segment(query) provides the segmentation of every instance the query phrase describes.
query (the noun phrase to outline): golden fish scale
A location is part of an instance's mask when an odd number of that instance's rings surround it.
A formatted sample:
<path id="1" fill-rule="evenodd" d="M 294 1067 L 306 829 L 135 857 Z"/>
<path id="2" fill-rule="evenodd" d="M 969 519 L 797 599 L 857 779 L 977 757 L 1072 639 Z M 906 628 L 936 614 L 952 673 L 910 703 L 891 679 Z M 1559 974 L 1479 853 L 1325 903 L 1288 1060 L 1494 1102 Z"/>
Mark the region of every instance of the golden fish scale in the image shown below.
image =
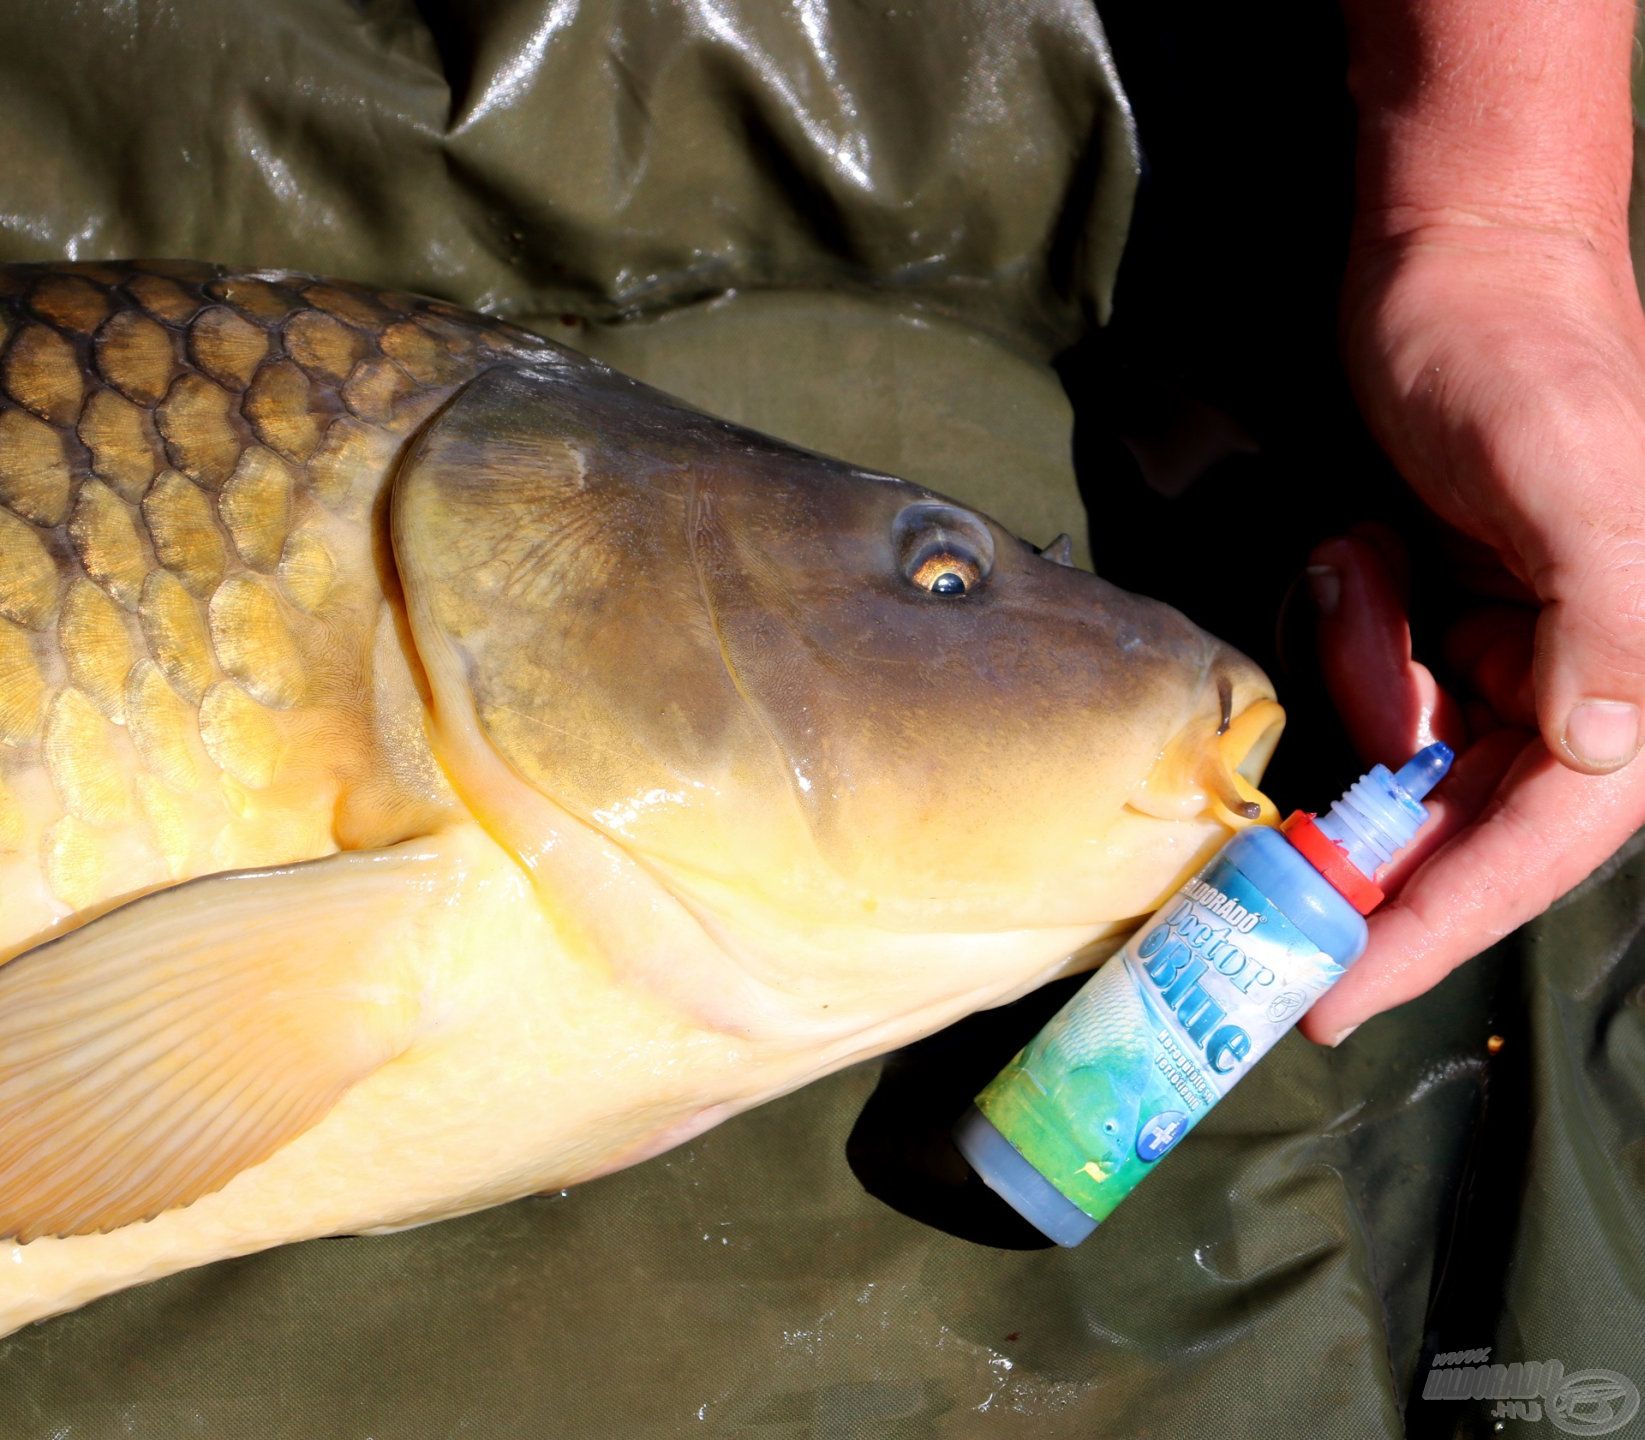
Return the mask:
<path id="1" fill-rule="evenodd" d="M 383 599 L 372 554 L 373 501 L 399 447 L 454 389 L 501 355 L 537 346 L 525 333 L 429 301 L 285 273 L 238 275 L 187 262 L 0 267 L 0 959 L 69 917 L 141 891 L 224 869 L 313 858 L 344 845 L 341 795 L 383 766 L 370 711 L 372 648 Z"/>

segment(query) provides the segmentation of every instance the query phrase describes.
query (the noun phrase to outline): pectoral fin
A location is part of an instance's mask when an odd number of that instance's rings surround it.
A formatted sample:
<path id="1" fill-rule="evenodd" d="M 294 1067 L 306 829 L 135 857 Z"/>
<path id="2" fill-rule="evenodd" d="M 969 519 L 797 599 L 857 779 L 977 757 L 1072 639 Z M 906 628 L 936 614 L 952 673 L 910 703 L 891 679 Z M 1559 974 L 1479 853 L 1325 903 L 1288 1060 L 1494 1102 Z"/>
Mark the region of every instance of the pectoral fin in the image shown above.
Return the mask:
<path id="1" fill-rule="evenodd" d="M 153 893 L 0 967 L 0 1236 L 27 1240 L 106 1231 L 194 1202 L 265 1159 L 319 1121 L 349 1088 L 404 1051 L 419 1031 L 421 1004 L 405 957 L 421 914 L 451 890 L 455 865 L 435 839 L 379 851 L 347 853 L 287 868 L 216 875 Z"/>

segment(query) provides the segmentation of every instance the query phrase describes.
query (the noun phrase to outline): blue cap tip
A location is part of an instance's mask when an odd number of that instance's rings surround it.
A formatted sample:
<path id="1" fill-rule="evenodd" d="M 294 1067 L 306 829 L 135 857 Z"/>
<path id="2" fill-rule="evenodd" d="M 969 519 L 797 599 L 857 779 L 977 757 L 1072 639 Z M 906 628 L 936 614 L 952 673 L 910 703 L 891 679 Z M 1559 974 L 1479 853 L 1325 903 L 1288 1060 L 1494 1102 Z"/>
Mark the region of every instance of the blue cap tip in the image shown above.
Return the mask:
<path id="1" fill-rule="evenodd" d="M 1448 772 L 1454 760 L 1454 753 L 1450 747 L 1442 742 L 1434 742 L 1421 750 L 1396 772 L 1393 778 L 1396 785 L 1413 800 L 1421 801 Z"/>
<path id="2" fill-rule="evenodd" d="M 1428 813 L 1420 802 L 1449 771 L 1454 757 L 1449 745 L 1433 743 L 1421 750 L 1392 775 L 1383 765 L 1374 766 L 1316 822 L 1321 833 L 1338 844 L 1351 864 L 1369 878 L 1415 838 Z"/>

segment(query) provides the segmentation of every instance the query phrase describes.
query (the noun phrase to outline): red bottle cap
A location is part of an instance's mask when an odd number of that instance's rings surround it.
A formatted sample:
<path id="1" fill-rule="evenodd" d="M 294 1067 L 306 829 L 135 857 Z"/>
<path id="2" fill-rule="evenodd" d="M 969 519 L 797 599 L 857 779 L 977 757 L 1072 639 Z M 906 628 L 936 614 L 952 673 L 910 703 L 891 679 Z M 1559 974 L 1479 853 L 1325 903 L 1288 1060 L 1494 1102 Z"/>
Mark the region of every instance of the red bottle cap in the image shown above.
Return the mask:
<path id="1" fill-rule="evenodd" d="M 1349 861 L 1345 851 L 1315 825 L 1315 814 L 1298 810 L 1283 823 L 1281 828 L 1287 839 L 1331 885 L 1363 915 L 1371 912 L 1385 897 L 1384 891 Z"/>

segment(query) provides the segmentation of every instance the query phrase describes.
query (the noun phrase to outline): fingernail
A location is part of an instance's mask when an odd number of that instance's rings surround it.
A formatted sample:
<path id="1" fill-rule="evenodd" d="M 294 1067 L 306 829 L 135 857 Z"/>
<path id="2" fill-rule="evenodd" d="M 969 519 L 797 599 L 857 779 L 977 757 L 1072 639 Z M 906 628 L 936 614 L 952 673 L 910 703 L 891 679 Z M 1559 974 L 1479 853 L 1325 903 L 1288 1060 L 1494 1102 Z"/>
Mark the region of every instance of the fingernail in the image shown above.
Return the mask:
<path id="1" fill-rule="evenodd" d="M 1308 565 L 1306 571 L 1314 601 L 1321 614 L 1327 617 L 1334 615 L 1340 599 L 1341 587 L 1341 576 L 1336 567 L 1325 565 Z"/>
<path id="2" fill-rule="evenodd" d="M 1339 1046 L 1359 1028 L 1358 1022 L 1337 1033 L 1329 1042 L 1331 1049 Z"/>
<path id="3" fill-rule="evenodd" d="M 1598 771 L 1613 771 L 1631 760 L 1639 747 L 1639 710 L 1634 704 L 1609 700 L 1589 699 L 1577 704 L 1569 714 L 1563 736 L 1564 749 L 1580 764 Z"/>

